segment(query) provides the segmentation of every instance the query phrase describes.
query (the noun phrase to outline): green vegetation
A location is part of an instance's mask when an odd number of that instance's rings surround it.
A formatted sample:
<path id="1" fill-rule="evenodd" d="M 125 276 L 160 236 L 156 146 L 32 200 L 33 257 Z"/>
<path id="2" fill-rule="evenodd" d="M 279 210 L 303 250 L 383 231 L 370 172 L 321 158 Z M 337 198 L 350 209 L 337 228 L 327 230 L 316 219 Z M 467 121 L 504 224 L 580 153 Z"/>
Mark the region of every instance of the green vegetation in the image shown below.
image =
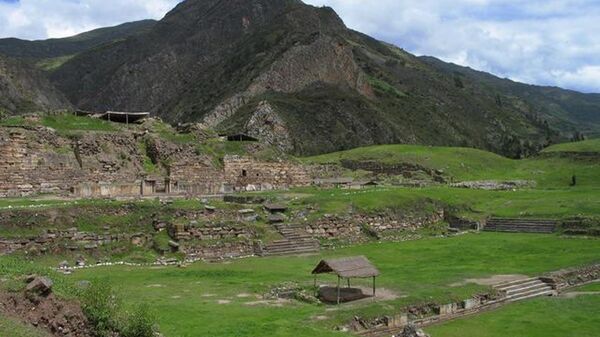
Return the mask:
<path id="1" fill-rule="evenodd" d="M 195 136 L 191 133 L 180 133 L 176 131 L 173 127 L 166 123 L 154 122 L 151 126 L 152 131 L 156 133 L 163 139 L 177 143 L 191 143 L 196 140 Z"/>
<path id="2" fill-rule="evenodd" d="M 559 144 L 551 146 L 542 151 L 548 153 L 555 152 L 593 152 L 597 153 L 600 152 L 600 138 L 592 139 L 583 141 Z"/>
<path id="3" fill-rule="evenodd" d="M 213 159 L 213 164 L 216 167 L 222 167 L 223 163 L 222 161 L 225 155 L 243 155 L 247 153 L 247 144 L 255 144 L 255 142 L 237 142 L 225 141 L 218 139 L 210 139 L 205 142 L 197 146 L 197 152 L 201 154 L 205 154 L 211 156 Z"/>
<path id="4" fill-rule="evenodd" d="M 76 56 L 77 55 L 64 55 L 66 56 L 62 56 L 51 58 L 43 59 L 39 61 L 36 63 L 36 67 L 48 72 L 51 72 L 57 69 L 65 63 L 72 59 L 72 58 Z"/>
<path id="5" fill-rule="evenodd" d="M 441 302 L 464 298 L 486 288 L 471 284 L 460 285 L 465 279 L 487 277 L 497 274 L 518 274 L 535 275 L 554 270 L 597 262 L 600 240 L 566 239 L 550 235 L 504 234 L 484 233 L 441 239 L 431 239 L 400 243 L 377 243 L 324 252 L 322 257 L 365 255 L 383 272 L 378 281 L 379 286 L 402 297 L 374 303 L 370 301 L 345 305 L 334 311 L 329 311 L 326 306 L 292 302 L 281 307 L 254 297 L 266 292 L 270 287 L 288 281 L 295 281 L 307 286 L 313 283 L 310 271 L 322 256 L 295 257 L 251 258 L 224 264 L 211 264 L 197 263 L 184 269 L 170 268 L 137 268 L 123 267 L 83 270 L 65 278 L 71 280 L 88 280 L 99 275 L 113 286 L 128 308 L 146 301 L 152 310 L 159 313 L 158 322 L 164 334 L 184 337 L 203 335 L 218 336 L 340 336 L 332 328 L 356 315 L 371 316 L 395 313 L 407 305 L 431 301 Z M 333 284 L 335 280 L 331 277 L 322 277 L 321 282 Z M 315 316 L 326 316 L 322 321 L 313 320 Z"/>
<path id="6" fill-rule="evenodd" d="M 600 295 L 600 281 L 596 281 L 598 282 L 591 283 L 574 289 L 574 291 L 587 292 L 599 292 Z"/>
<path id="7" fill-rule="evenodd" d="M 155 319 L 146 305 L 142 304 L 138 305 L 131 313 L 124 311 L 118 296 L 113 290 L 110 284 L 104 281 L 97 280 L 90 283 L 89 287 L 83 291 L 81 295 L 83 311 L 90 323 L 97 337 L 108 337 L 113 336 L 115 331 L 120 332 L 122 337 L 154 337 L 157 329 L 154 323 Z"/>
<path id="8" fill-rule="evenodd" d="M 41 115 L 39 122 L 34 119 L 21 116 L 10 117 L 0 121 L 0 126 L 32 126 L 40 124 L 54 129 L 62 133 L 70 134 L 75 131 L 103 131 L 107 132 L 118 131 L 119 129 L 117 124 L 102 120 L 88 117 L 77 116 L 67 113 L 62 114 L 48 115 Z"/>
<path id="9" fill-rule="evenodd" d="M 392 95 L 398 98 L 406 97 L 407 95 L 406 94 L 401 92 L 395 87 L 391 85 L 383 80 L 377 78 L 371 77 L 368 80 L 370 85 L 377 91 L 380 93 L 389 94 L 387 95 Z"/>
<path id="10" fill-rule="evenodd" d="M 468 148 L 415 146 L 409 145 L 383 145 L 379 146 L 366 147 L 301 159 L 307 163 L 330 163 L 337 164 L 344 160 L 359 161 L 373 161 L 385 164 L 412 163 L 420 165 L 427 168 L 441 170 L 447 175 L 458 181 L 477 180 L 511 180 L 520 179 L 536 181 L 539 188 L 564 188 L 569 186 L 572 175 L 576 175 L 581 184 L 590 187 L 600 187 L 600 177 L 597 173 L 600 169 L 600 161 L 579 161 L 558 157 L 545 157 L 517 160 L 509 159 L 489 152 Z"/>
<path id="11" fill-rule="evenodd" d="M 351 210 L 369 213 L 390 211 L 395 212 L 417 212 L 428 213 L 434 205 L 443 206 L 451 206 L 470 214 L 483 216 L 490 215 L 509 217 L 535 217 L 560 218 L 578 215 L 594 216 L 600 212 L 600 194 L 595 189 L 551 190 L 490 191 L 478 190 L 460 189 L 445 187 L 432 187 L 419 189 L 399 188 L 380 188 L 355 191 L 335 190 L 298 189 L 299 197 L 292 203 L 300 207 L 310 205 L 318 207 L 319 214 L 327 213 L 334 214 L 344 214 Z"/>
<path id="12" fill-rule="evenodd" d="M 578 296 L 574 298 L 543 298 L 512 304 L 494 311 L 471 317 L 464 318 L 426 329 L 433 337 L 462 337 L 466 336 L 489 337 L 563 337 L 567 336 L 590 337 L 597 337 L 600 330 L 600 316 L 594 314 L 600 306 L 600 296 L 593 295 L 589 296 Z"/>
<path id="13" fill-rule="evenodd" d="M 49 337 L 50 335 L 43 332 L 34 328 L 19 322 L 15 319 L 4 317 L 0 314 L 0 336 L 15 337 Z"/>
<path id="14" fill-rule="evenodd" d="M 99 119 L 77 116 L 70 114 L 62 114 L 64 115 L 48 116 L 44 116 L 41 123 L 45 126 L 50 127 L 60 132 L 83 131 L 104 131 L 108 132 L 113 131 L 117 131 L 119 128 L 117 124 Z"/>

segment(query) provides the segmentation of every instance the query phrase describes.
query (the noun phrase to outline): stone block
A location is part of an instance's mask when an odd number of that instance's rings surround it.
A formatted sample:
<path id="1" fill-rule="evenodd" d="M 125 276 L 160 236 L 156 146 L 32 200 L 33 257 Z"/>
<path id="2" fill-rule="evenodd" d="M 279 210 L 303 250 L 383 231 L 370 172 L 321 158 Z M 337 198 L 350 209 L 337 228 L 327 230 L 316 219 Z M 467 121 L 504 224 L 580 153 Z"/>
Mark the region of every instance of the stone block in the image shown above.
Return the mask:
<path id="1" fill-rule="evenodd" d="M 37 277 L 31 281 L 26 287 L 26 292 L 28 293 L 32 293 L 40 295 L 45 295 L 51 292 L 53 284 L 52 280 L 46 277 Z"/>

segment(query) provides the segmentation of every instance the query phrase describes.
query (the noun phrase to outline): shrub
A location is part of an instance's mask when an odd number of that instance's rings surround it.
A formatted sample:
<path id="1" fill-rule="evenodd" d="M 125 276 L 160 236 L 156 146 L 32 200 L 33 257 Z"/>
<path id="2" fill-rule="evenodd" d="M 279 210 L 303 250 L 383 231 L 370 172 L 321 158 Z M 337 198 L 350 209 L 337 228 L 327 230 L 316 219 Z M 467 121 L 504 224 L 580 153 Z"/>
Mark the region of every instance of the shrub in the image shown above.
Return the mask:
<path id="1" fill-rule="evenodd" d="M 131 314 L 127 316 L 122 327 L 121 332 L 121 337 L 153 337 L 157 331 L 155 323 L 156 319 L 154 315 L 150 311 L 147 305 L 142 304 L 137 307 Z"/>
<path id="2" fill-rule="evenodd" d="M 118 331 L 118 323 L 116 319 L 120 304 L 111 286 L 106 281 L 94 281 L 82 294 L 82 308 L 84 313 L 88 319 L 97 337 L 110 337 L 113 331 Z"/>

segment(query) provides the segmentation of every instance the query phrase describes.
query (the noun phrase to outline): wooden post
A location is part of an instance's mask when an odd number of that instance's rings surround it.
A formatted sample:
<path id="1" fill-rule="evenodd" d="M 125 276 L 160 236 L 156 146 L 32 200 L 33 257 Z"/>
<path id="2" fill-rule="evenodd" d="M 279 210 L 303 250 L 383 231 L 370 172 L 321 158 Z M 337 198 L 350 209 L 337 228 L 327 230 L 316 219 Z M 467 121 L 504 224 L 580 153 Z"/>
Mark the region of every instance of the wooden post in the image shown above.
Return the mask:
<path id="1" fill-rule="evenodd" d="M 348 278 L 347 281 L 347 287 L 350 288 L 350 278 Z"/>
<path id="2" fill-rule="evenodd" d="M 373 298 L 375 298 L 376 294 L 376 278 L 377 277 L 373 276 Z"/>
<path id="3" fill-rule="evenodd" d="M 126 124 L 128 127 L 129 123 L 129 115 L 130 114 L 126 113 Z"/>
<path id="4" fill-rule="evenodd" d="M 340 303 L 340 284 L 341 280 L 340 276 L 338 276 L 337 291 L 337 305 L 341 304 Z"/>
<path id="5" fill-rule="evenodd" d="M 315 274 L 314 277 L 314 281 L 315 297 L 319 296 L 318 295 L 317 284 L 317 274 Z"/>

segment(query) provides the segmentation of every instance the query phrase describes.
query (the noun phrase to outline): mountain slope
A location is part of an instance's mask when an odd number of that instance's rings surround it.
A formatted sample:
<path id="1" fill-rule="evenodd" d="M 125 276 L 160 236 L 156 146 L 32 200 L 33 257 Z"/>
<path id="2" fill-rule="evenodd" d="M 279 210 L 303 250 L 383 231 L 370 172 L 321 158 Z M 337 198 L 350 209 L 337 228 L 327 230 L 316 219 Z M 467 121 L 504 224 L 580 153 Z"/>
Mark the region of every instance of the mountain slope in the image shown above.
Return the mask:
<path id="1" fill-rule="evenodd" d="M 432 57 L 420 57 L 424 62 L 450 75 L 457 75 L 477 84 L 491 93 L 509 99 L 519 99 L 528 105 L 528 109 L 540 115 L 544 115 L 548 120 L 560 130 L 568 133 L 577 131 L 589 134 L 600 135 L 600 94 L 587 94 L 555 87 L 545 87 L 525 84 L 499 78 L 489 74 L 453 64 L 444 62 Z"/>
<path id="2" fill-rule="evenodd" d="M 125 38 L 131 35 L 146 31 L 157 22 L 153 20 L 142 20 L 123 24 L 118 26 L 102 28 L 83 33 L 72 37 L 33 41 L 24 40 L 13 38 L 0 39 L 0 53 L 14 58 L 41 59 L 54 58 L 78 53 L 106 43 Z"/>
<path id="3" fill-rule="evenodd" d="M 12 115 L 26 113 L 59 110 L 67 110 L 73 108 L 69 102 L 38 70 L 23 62 L 5 57 L 0 54 L 0 115 L 5 114 Z"/>
<path id="4" fill-rule="evenodd" d="M 81 53 L 58 68 L 50 77 L 78 108 L 92 109 L 148 110 L 173 123 L 200 121 L 225 133 L 244 132 L 287 151 L 302 155 L 315 154 L 372 144 L 401 143 L 471 146 L 490 150 L 514 157 L 519 157 L 537 151 L 542 145 L 561 137 L 558 131 L 584 130 L 583 125 L 589 125 L 588 133 L 598 129 L 593 125 L 598 118 L 593 95 L 574 96 L 560 109 L 553 109 L 557 103 L 542 95 L 517 95 L 522 90 L 493 77 L 485 78 L 438 64 L 428 59 L 418 58 L 400 49 L 348 29 L 332 9 L 308 6 L 297 0 L 188 0 L 181 3 L 148 31 Z"/>

